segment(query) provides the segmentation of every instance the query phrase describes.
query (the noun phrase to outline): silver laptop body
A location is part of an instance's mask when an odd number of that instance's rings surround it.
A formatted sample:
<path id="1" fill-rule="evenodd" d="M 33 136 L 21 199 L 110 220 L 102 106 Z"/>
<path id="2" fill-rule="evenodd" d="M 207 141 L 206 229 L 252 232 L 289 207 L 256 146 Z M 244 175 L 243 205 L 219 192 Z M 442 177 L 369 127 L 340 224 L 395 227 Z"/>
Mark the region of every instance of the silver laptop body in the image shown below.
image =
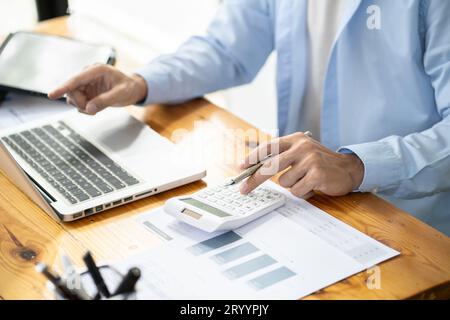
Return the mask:
<path id="1" fill-rule="evenodd" d="M 44 121 L 29 123 L 0 132 L 0 169 L 23 191 L 46 212 L 63 221 L 72 221 L 158 193 L 201 179 L 207 174 L 199 163 L 192 163 L 192 159 L 186 159 L 174 144 L 131 116 L 124 109 L 110 108 L 93 117 L 88 116 L 72 111 Z"/>

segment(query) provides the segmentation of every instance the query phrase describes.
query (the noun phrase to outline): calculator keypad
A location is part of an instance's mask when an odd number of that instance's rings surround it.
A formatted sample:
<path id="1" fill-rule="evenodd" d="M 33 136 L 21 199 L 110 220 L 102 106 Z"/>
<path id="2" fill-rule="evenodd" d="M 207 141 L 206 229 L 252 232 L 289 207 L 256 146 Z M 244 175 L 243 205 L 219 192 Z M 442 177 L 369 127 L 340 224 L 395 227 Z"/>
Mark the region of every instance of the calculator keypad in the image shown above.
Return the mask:
<path id="1" fill-rule="evenodd" d="M 284 197 L 282 194 L 265 187 L 258 188 L 249 194 L 247 195 L 242 195 L 239 190 L 239 185 L 233 185 L 231 186 L 219 186 L 203 190 L 195 194 L 193 197 L 200 201 L 204 202 L 223 211 L 236 215 L 247 215 L 259 211 L 272 205 Z"/>

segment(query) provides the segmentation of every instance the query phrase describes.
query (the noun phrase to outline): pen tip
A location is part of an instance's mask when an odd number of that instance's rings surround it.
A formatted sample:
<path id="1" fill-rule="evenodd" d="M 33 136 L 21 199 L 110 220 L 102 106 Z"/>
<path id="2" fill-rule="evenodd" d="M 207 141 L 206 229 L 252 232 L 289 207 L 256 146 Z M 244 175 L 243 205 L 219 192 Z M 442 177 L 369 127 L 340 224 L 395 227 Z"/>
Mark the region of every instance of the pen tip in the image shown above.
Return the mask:
<path id="1" fill-rule="evenodd" d="M 131 271 L 136 278 L 139 278 L 141 276 L 141 272 L 140 269 L 135 267 L 136 268 L 132 268 Z"/>
<path id="2" fill-rule="evenodd" d="M 41 273 L 48 267 L 43 263 L 38 263 L 35 268 L 36 271 L 40 273 Z"/>
<path id="3" fill-rule="evenodd" d="M 231 179 L 224 184 L 225 187 L 230 186 L 234 184 L 234 180 Z"/>
<path id="4" fill-rule="evenodd" d="M 92 255 L 90 251 L 88 251 L 84 254 L 83 258 L 84 260 L 89 259 L 93 259 Z"/>

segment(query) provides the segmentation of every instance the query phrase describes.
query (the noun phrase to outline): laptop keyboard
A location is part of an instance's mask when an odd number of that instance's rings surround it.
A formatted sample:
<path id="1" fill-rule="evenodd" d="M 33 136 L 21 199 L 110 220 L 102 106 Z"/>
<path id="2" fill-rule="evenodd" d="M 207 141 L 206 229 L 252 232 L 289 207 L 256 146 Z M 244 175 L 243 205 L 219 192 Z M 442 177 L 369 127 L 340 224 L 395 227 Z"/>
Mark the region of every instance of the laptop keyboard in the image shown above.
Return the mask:
<path id="1" fill-rule="evenodd" d="M 81 202 L 139 183 L 137 179 L 65 123 L 61 121 L 54 125 L 47 125 L 7 136 L 1 139 L 18 154 L 66 199 L 73 204 Z"/>

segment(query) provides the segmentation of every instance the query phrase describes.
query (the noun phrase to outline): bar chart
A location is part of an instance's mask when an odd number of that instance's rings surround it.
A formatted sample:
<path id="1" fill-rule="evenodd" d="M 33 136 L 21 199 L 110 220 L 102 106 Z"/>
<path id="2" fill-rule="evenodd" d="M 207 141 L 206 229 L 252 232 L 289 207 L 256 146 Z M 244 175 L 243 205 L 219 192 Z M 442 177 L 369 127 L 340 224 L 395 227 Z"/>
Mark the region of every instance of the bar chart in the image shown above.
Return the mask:
<path id="1" fill-rule="evenodd" d="M 282 265 L 275 259 L 262 251 L 253 244 L 249 242 L 233 231 L 225 233 L 190 246 L 187 249 L 191 254 L 199 258 L 203 256 L 215 262 L 222 269 L 221 273 L 231 281 L 237 281 L 245 278 L 246 284 L 255 290 L 261 290 L 267 288 L 291 277 L 296 276 L 295 272 Z"/>
<path id="2" fill-rule="evenodd" d="M 152 299 L 251 299 L 298 299 L 364 270 L 394 256 L 398 253 L 304 201 L 289 198 L 285 206 L 249 224 L 235 230 L 222 233 L 208 233 L 175 219 L 160 209 L 154 210 L 136 219 L 161 245 L 133 260 L 128 260 L 126 266 L 140 266 L 146 283 L 142 287 L 144 297 Z"/>

